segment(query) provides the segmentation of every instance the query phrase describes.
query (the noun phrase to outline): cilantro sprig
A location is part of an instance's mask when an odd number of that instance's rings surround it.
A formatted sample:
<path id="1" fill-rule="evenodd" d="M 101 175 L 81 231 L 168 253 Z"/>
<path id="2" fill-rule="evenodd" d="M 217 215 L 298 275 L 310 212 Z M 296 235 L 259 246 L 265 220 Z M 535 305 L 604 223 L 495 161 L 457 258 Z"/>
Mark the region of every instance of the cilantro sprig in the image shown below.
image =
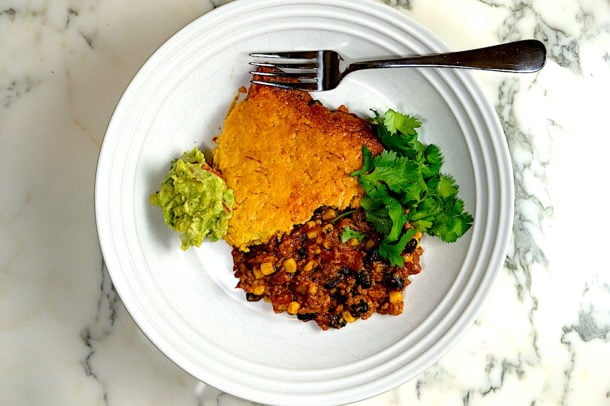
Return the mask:
<path id="1" fill-rule="evenodd" d="M 371 119 L 378 137 L 386 149 L 375 157 L 367 147 L 363 145 L 363 167 L 350 175 L 357 177 L 365 192 L 360 205 L 365 211 L 367 221 L 373 225 L 376 230 L 384 236 L 380 243 L 379 250 L 381 256 L 387 259 L 394 265 L 404 265 L 404 260 L 401 255 L 408 243 L 418 231 L 437 237 L 446 242 L 454 242 L 472 226 L 473 218 L 464 208 L 464 202 L 458 196 L 459 187 L 451 176 L 440 172 L 444 157 L 436 144 L 425 145 L 418 140 L 417 129 L 423 124 L 415 117 L 389 109 L 383 116 L 374 110 L 375 116 Z M 407 223 L 411 224 L 414 228 L 406 228 Z"/>
<path id="2" fill-rule="evenodd" d="M 355 239 L 359 241 L 360 243 L 364 238 L 365 236 L 366 235 L 356 230 L 352 230 L 348 225 L 342 232 L 340 237 L 342 242 L 344 243 L 351 239 Z"/>

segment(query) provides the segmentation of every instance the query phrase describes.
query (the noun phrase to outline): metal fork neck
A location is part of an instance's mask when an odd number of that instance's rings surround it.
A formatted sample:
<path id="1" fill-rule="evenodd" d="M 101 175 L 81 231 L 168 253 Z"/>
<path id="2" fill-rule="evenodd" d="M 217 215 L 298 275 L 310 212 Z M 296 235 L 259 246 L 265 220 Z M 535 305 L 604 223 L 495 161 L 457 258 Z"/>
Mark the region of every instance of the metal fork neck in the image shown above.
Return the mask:
<path id="1" fill-rule="evenodd" d="M 524 40 L 495 46 L 464 51 L 399 58 L 353 62 L 347 67 L 345 74 L 358 70 L 364 69 L 410 67 L 418 66 L 427 67 L 449 67 L 479 69 L 512 72 L 535 72 L 543 67 L 546 59 L 546 50 L 543 44 L 535 40 Z"/>

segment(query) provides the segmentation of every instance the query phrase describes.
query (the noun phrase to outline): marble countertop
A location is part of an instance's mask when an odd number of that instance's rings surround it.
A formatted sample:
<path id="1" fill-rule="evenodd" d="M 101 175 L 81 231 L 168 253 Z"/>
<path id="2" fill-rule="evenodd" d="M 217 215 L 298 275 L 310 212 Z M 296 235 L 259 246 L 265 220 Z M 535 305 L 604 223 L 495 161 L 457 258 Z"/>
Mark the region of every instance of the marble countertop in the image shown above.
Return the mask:
<path id="1" fill-rule="evenodd" d="M 0 203 L 0 405 L 251 405 L 201 383 L 168 360 L 143 336 L 122 304 L 103 265 L 94 221 L 93 190 L 96 161 L 109 118 L 122 91 L 142 63 L 166 38 L 203 13 L 222 5 L 220 1 L 162 0 L 0 0 L 0 182 L 3 186 Z M 539 74 L 522 76 L 475 72 L 475 77 L 496 110 L 507 137 L 513 161 L 516 189 L 515 218 L 512 242 L 506 260 L 474 324 L 444 357 L 414 380 L 359 405 L 610 405 L 610 267 L 607 260 L 610 222 L 606 207 L 610 199 L 604 155 L 609 133 L 607 93 L 610 89 L 610 2 L 602 0 L 386 0 L 440 36 L 454 50 L 531 37 L 544 41 L 549 51 L 547 66 Z"/>

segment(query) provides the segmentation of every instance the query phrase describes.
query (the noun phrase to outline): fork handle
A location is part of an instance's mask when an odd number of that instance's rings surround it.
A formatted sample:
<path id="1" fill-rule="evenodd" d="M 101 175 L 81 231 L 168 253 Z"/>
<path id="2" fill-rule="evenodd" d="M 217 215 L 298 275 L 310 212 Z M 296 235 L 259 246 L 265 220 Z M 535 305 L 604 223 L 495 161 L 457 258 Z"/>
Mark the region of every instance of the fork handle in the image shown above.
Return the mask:
<path id="1" fill-rule="evenodd" d="M 444 67 L 465 68 L 511 72 L 536 72 L 544 66 L 546 59 L 546 48 L 542 42 L 535 40 L 524 40 L 470 50 L 446 53 L 442 53 L 408 57 L 354 62 L 347 66 L 345 73 L 363 69 L 382 68 L 417 67 Z"/>

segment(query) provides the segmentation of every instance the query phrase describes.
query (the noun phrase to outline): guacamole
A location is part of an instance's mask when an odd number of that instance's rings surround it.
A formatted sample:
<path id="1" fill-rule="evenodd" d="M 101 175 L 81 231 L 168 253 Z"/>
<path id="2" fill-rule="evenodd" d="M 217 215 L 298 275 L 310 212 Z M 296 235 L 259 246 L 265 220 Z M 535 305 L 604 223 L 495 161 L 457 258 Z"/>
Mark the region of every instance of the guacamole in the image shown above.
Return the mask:
<path id="1" fill-rule="evenodd" d="M 165 222 L 169 227 L 179 233 L 182 244 L 181 248 L 185 250 L 192 246 L 200 246 L 207 236 L 212 242 L 220 239 L 226 234 L 234 203 L 234 198 L 232 190 L 228 189 L 223 179 L 206 163 L 204 154 L 196 148 L 189 152 L 185 152 L 180 158 L 173 161 L 170 170 L 162 182 L 160 190 L 150 196 L 150 203 L 161 208 Z"/>

